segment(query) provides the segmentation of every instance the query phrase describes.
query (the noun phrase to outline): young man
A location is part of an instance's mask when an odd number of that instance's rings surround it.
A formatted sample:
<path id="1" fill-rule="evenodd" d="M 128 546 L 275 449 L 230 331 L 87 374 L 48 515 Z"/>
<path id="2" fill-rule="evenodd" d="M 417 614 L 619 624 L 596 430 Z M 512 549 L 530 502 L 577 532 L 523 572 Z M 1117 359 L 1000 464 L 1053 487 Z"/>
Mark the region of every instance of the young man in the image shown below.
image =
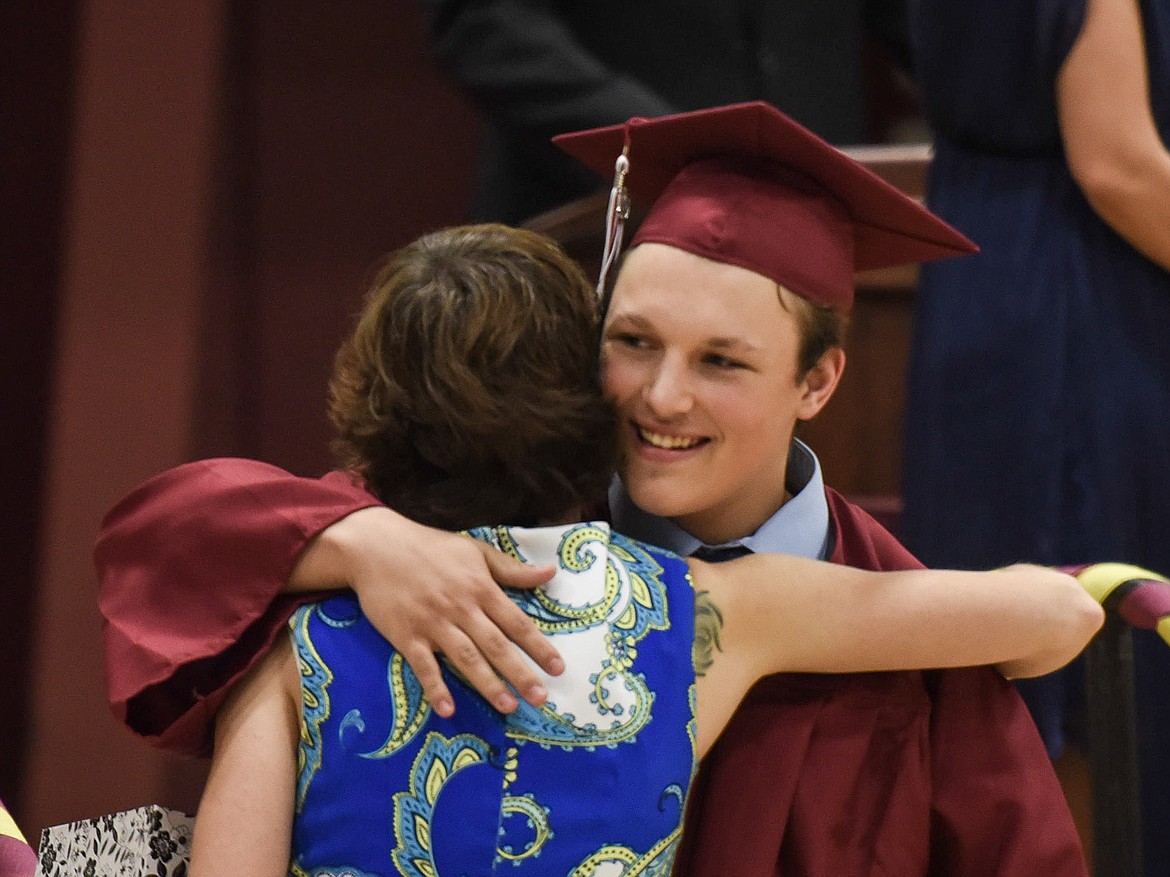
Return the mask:
<path id="1" fill-rule="evenodd" d="M 697 550 L 784 551 L 870 569 L 912 568 L 918 563 L 882 527 L 823 484 L 815 455 L 791 437 L 796 421 L 814 416 L 831 396 L 844 365 L 840 328 L 851 301 L 854 269 L 918 261 L 969 251 L 970 243 L 908 199 L 770 107 L 754 103 L 585 132 L 561 143 L 598 170 L 607 170 L 628 142 L 630 195 L 652 205 L 615 284 L 604 333 L 603 382 L 620 415 L 621 477 L 610 498 L 615 528 L 684 554 Z M 508 584 L 537 584 L 545 575 L 508 568 L 454 536 L 428 531 L 381 507 L 352 479 L 336 473 L 317 483 L 248 461 L 210 461 L 178 469 L 150 482 L 112 511 L 97 550 L 108 636 L 111 697 L 131 726 L 173 748 L 198 749 L 217 702 L 291 610 L 285 590 L 351 585 L 371 619 L 414 666 L 437 711 L 451 708 L 431 652 L 441 651 L 502 710 L 517 706 L 487 658 L 533 703 L 546 695 L 536 674 L 509 648 L 505 634 L 555 673 L 556 657 L 495 590 L 488 568 Z M 1083 855 L 1063 797 L 1030 719 L 1011 686 L 993 670 L 769 677 L 753 688 L 712 750 L 691 796 L 690 822 L 677 868 L 687 875 L 848 874 L 1085 875 Z M 142 610 L 144 590 L 157 595 L 162 618 Z"/>

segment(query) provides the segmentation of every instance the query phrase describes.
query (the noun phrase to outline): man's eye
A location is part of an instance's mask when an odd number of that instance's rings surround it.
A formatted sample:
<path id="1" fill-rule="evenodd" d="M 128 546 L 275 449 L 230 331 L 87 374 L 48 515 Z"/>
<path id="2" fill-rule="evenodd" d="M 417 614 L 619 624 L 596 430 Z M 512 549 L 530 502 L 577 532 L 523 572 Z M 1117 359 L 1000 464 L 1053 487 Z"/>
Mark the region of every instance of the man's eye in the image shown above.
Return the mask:
<path id="1" fill-rule="evenodd" d="M 710 354 L 703 360 L 708 364 L 721 369 L 740 369 L 746 367 L 743 363 L 721 355 L 714 354 Z"/>
<path id="2" fill-rule="evenodd" d="M 621 333 L 613 336 L 612 340 L 624 346 L 637 349 L 646 346 L 645 340 L 639 336 L 625 333 Z"/>

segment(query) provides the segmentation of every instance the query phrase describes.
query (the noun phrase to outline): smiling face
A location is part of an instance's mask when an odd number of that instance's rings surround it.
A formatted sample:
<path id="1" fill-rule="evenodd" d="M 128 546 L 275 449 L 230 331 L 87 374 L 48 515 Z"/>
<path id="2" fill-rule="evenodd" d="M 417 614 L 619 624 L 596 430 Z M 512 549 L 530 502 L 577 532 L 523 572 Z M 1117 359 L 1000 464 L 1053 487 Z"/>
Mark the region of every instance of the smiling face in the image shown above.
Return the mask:
<path id="1" fill-rule="evenodd" d="M 645 243 L 629 252 L 616 282 L 603 333 L 603 383 L 620 416 L 621 476 L 632 500 L 645 511 L 671 519 L 696 537 L 711 544 L 750 535 L 786 501 L 785 478 L 788 451 L 796 421 L 813 417 L 832 395 L 844 364 L 844 352 L 834 347 L 805 375 L 797 369 L 800 329 L 794 312 L 781 301 L 792 296 L 765 277 L 739 267 L 712 261 L 663 244 Z"/>

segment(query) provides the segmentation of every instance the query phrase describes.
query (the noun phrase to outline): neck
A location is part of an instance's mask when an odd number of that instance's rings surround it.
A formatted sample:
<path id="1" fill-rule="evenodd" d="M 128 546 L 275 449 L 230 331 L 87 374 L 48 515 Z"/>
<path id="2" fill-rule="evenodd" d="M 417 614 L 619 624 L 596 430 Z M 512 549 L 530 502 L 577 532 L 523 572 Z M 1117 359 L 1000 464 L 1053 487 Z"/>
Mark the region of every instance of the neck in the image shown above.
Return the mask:
<path id="1" fill-rule="evenodd" d="M 685 515 L 669 519 L 690 535 L 709 545 L 716 545 L 746 538 L 753 535 L 793 497 L 786 487 L 782 492 L 778 501 L 750 515 L 740 516 L 729 514 L 721 514 L 717 509 L 695 515 Z"/>

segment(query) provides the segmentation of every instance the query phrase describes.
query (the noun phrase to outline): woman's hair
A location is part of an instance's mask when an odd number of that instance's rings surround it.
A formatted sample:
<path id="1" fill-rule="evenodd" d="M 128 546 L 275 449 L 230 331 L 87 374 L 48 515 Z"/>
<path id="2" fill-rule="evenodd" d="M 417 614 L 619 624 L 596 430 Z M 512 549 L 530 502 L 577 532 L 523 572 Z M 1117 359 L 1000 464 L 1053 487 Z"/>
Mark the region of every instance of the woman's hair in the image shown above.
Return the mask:
<path id="1" fill-rule="evenodd" d="M 602 499 L 616 462 L 615 414 L 601 392 L 598 367 L 600 321 L 595 292 L 576 263 L 548 238 L 523 230 L 487 224 L 451 228 L 424 236 L 391 256 L 375 278 L 353 333 L 339 351 L 330 385 L 330 417 L 338 433 L 332 445 L 341 465 L 363 476 L 372 491 L 391 507 L 420 522 L 455 530 L 495 522 L 529 525 L 555 520 Z"/>

